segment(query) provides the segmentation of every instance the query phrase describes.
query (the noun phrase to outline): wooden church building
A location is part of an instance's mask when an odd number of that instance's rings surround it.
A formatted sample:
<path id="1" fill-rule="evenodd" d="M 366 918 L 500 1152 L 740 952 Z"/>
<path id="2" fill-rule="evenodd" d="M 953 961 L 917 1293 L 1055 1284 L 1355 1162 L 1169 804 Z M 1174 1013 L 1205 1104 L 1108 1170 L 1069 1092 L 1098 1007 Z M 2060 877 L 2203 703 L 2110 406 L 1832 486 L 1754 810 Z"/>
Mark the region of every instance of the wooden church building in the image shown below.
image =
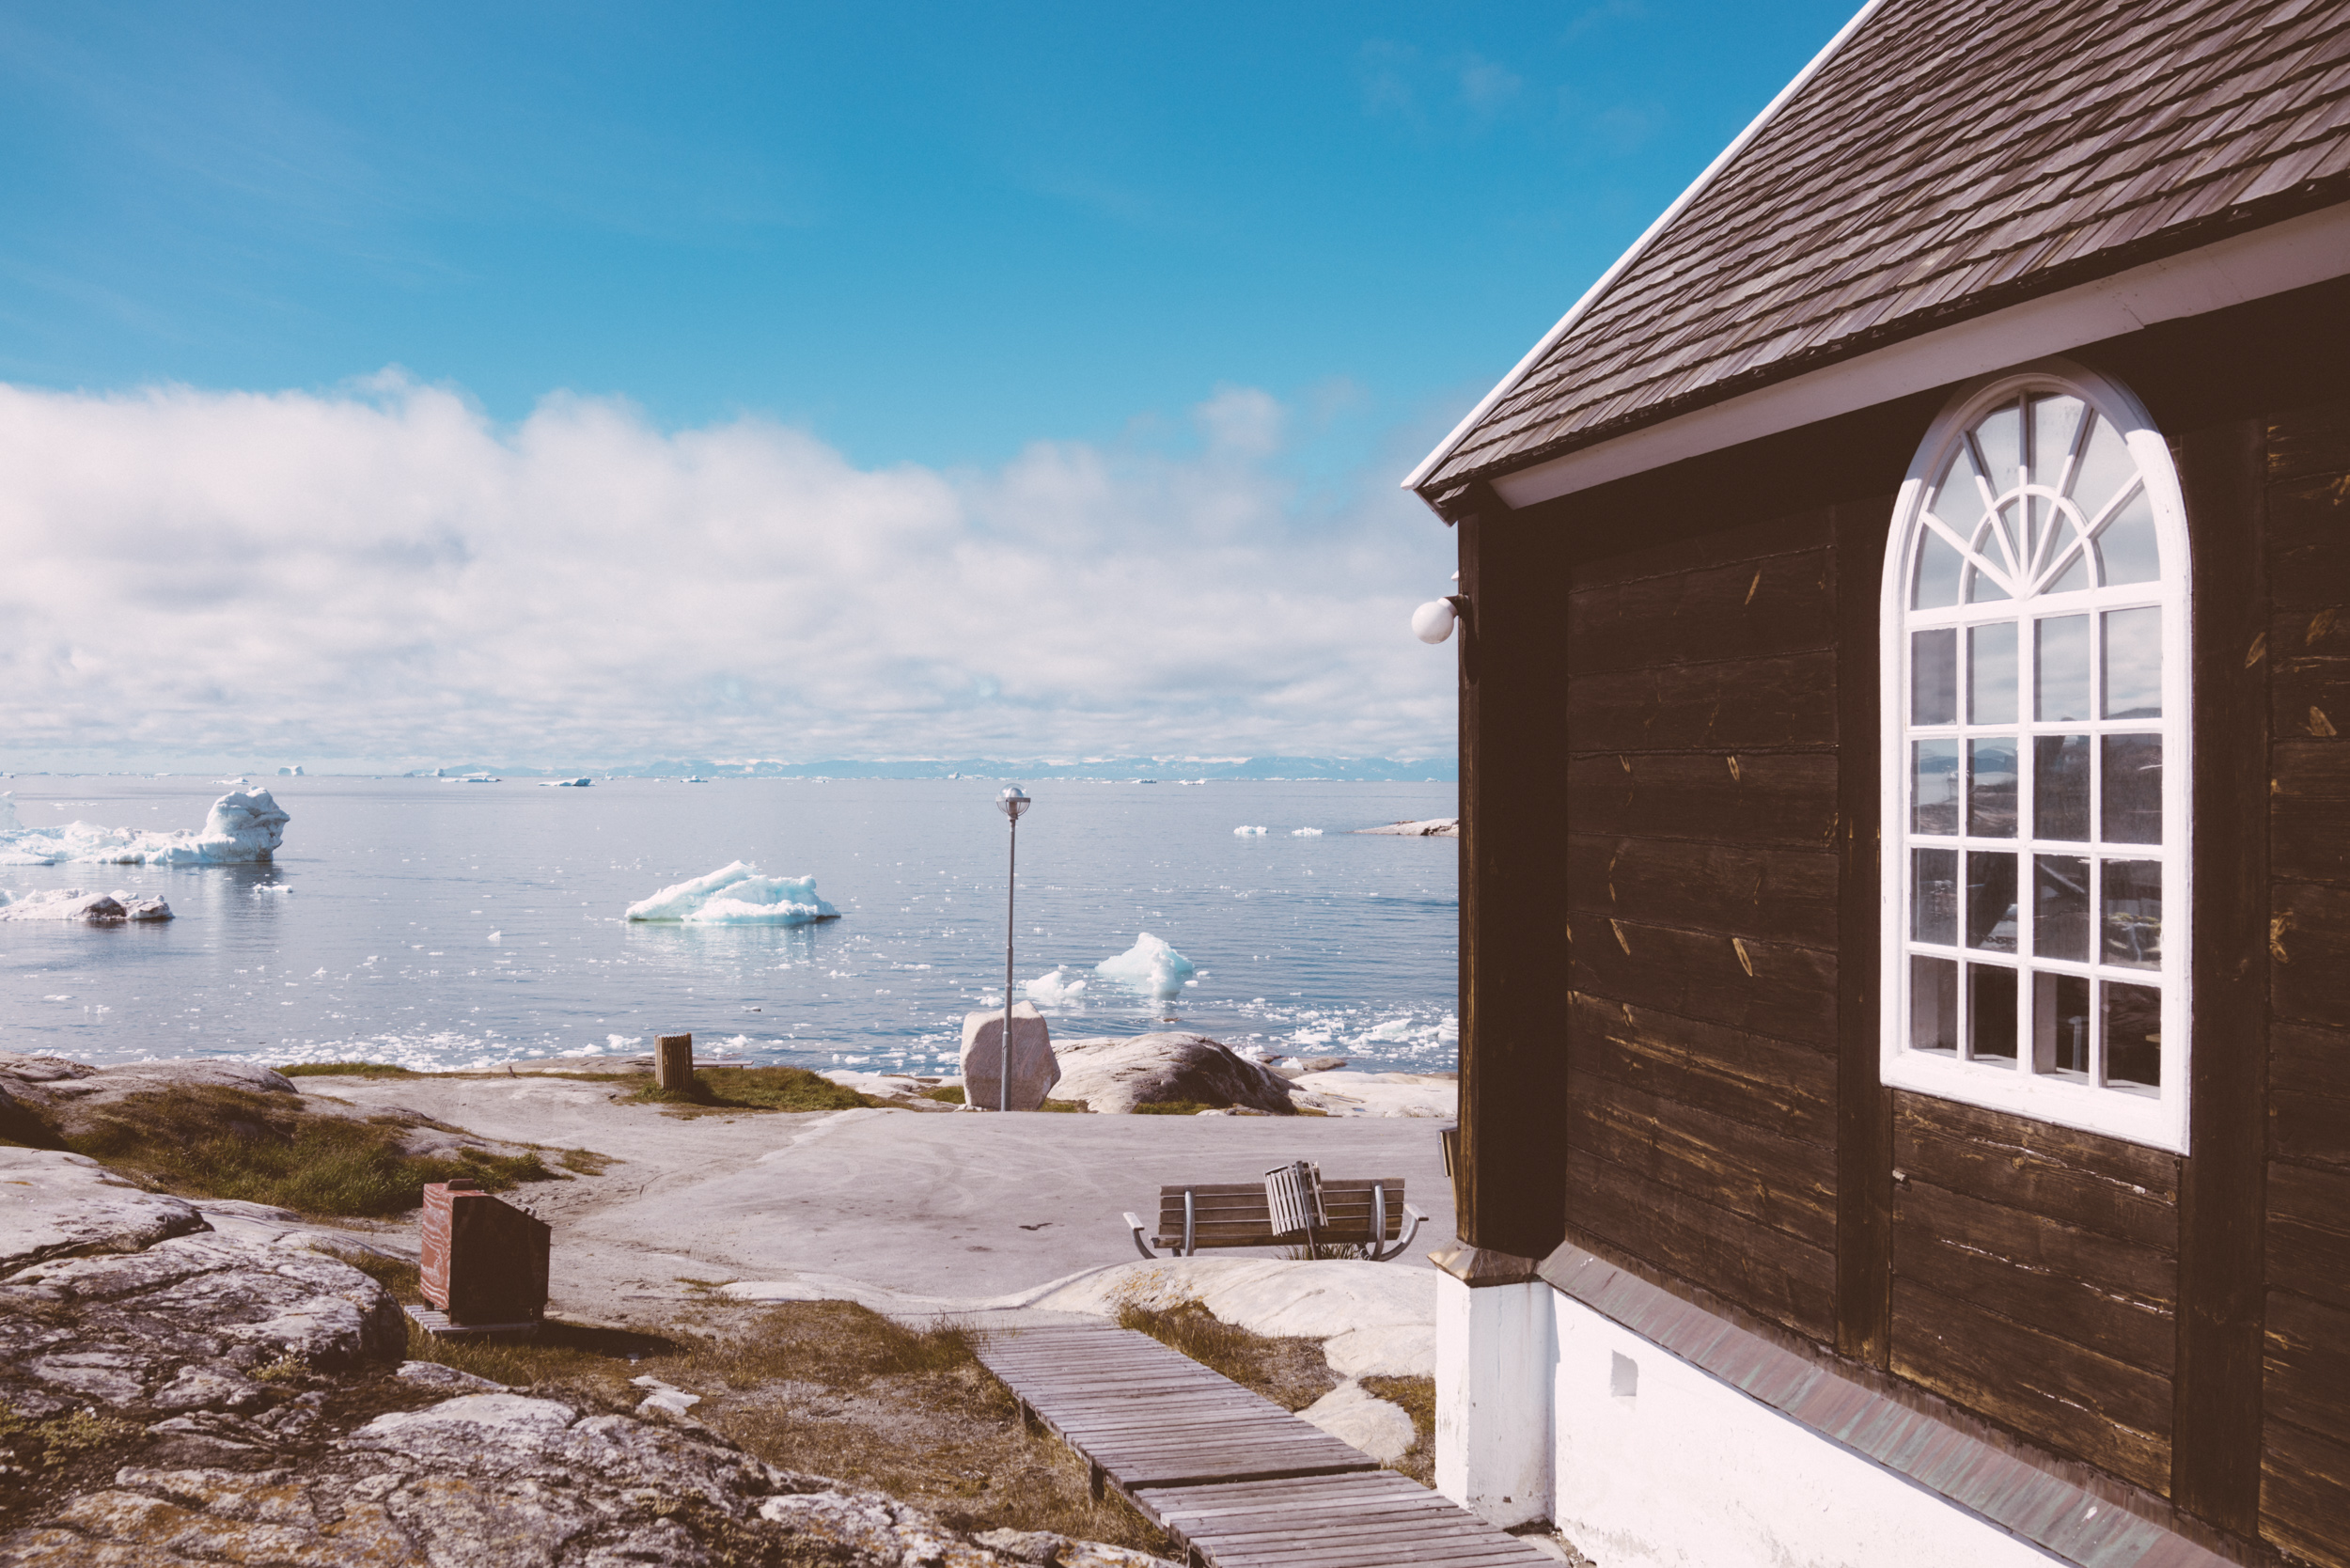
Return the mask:
<path id="1" fill-rule="evenodd" d="M 1501 1524 L 1550 1519 L 1603 1565 L 2350 1564 L 2350 0 L 1872 0 L 1406 481 L 1458 535 L 1464 840 L 1461 1247 L 1440 1257 L 1438 1486 Z"/>

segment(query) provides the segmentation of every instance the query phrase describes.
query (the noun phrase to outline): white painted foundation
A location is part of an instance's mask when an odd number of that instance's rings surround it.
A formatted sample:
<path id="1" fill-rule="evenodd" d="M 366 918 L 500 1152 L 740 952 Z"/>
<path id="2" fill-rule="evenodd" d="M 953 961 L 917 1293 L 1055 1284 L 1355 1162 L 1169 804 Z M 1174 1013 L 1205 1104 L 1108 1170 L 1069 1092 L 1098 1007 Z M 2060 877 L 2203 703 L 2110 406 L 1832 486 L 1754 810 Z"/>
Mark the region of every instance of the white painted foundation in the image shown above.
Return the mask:
<path id="1" fill-rule="evenodd" d="M 1556 1326 L 1552 1346 L 1556 1465 L 1551 1501 L 1561 1536 L 1607 1568 L 2048 1568 L 2048 1554 L 1815 1433 L 1641 1338 L 1571 1297 L 1537 1284 Z M 1467 1502 L 1446 1478 L 1444 1436 L 1449 1294 L 1439 1294 L 1437 1486 L 1447 1495 Z M 1474 1344 L 1461 1359 L 1482 1365 Z M 1472 1312 L 1471 1334 L 1487 1321 Z"/>
<path id="2" fill-rule="evenodd" d="M 1495 1525 L 1504 1528 L 1551 1518 L 1552 1441 L 1553 1289 L 1540 1280 L 1474 1288 L 1440 1273 L 1437 1289 L 1435 1479 L 1438 1492 Z"/>

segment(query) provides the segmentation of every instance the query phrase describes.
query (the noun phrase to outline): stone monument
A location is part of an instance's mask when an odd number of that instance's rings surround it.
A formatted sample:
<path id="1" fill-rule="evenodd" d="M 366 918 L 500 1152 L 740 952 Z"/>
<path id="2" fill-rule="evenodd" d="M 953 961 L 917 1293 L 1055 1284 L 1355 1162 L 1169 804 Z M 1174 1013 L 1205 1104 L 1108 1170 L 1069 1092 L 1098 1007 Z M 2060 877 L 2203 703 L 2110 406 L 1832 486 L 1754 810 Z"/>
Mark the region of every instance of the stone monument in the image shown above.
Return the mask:
<path id="1" fill-rule="evenodd" d="M 1051 1047 L 1047 1023 L 1032 1003 L 1022 1001 L 1013 1007 L 1008 1110 L 1025 1111 L 1038 1110 L 1061 1074 L 1058 1062 Z M 961 1067 L 967 1104 L 988 1111 L 998 1108 L 1003 1058 L 1002 1050 L 1003 1012 L 999 1010 L 967 1013 L 964 1022 Z"/>

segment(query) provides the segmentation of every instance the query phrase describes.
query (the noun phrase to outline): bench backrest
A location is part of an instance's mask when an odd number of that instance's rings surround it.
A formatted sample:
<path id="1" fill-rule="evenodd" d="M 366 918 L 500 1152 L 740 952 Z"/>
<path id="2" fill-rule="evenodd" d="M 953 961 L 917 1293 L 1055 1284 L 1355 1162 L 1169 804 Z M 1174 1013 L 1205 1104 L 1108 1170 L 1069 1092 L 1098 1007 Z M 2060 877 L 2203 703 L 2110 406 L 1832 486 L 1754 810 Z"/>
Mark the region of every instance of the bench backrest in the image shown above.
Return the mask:
<path id="1" fill-rule="evenodd" d="M 1196 1247 L 1265 1247 L 1304 1243 L 1301 1235 L 1274 1233 L 1263 1182 L 1236 1184 L 1202 1184 L 1162 1187 L 1158 1214 L 1158 1246 L 1182 1247 L 1185 1237 L 1185 1193 L 1192 1195 L 1193 1244 Z M 1341 1180 L 1324 1179 L 1322 1186 L 1329 1225 L 1314 1232 L 1316 1243 L 1360 1244 L 1394 1242 L 1402 1232 L 1405 1184 L 1402 1178 Z M 1373 1187 L 1384 1189 L 1384 1234 L 1372 1237 Z"/>

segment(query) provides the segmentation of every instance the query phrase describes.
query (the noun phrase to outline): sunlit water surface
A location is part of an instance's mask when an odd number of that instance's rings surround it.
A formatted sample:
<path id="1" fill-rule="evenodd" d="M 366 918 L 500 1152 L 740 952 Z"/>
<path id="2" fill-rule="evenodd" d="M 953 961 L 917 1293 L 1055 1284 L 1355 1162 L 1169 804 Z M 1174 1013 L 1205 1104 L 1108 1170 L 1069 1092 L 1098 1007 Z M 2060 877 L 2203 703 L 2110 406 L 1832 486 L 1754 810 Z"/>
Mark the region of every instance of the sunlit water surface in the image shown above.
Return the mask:
<path id="1" fill-rule="evenodd" d="M 263 779 L 293 818 L 274 864 L 239 867 L 0 866 L 0 889 L 118 889 L 165 897 L 179 917 L 155 927 L 0 922 L 0 1048 L 107 1061 L 201 1055 L 285 1062 L 363 1058 L 442 1069 L 554 1055 L 648 1050 L 654 1033 L 679 1031 L 758 1061 L 940 1070 L 954 1059 L 964 1012 L 1002 997 L 1006 824 L 992 804 L 998 781 L 601 780 L 588 789 L 317 777 Z M 1093 978 L 1077 1002 L 1047 1009 L 1057 1035 L 1115 1034 L 1175 1026 L 1268 1052 L 1345 1055 L 1359 1066 L 1452 1067 L 1457 960 L 1455 839 L 1350 836 L 1362 825 L 1454 813 L 1453 785 L 1389 783 L 1044 783 L 1019 832 L 1018 975 L 1024 981 L 1063 964 L 1087 970 L 1152 932 L 1198 965 L 1198 980 L 1167 1002 Z M 776 874 L 809 874 L 844 917 L 812 926 L 677 927 L 625 922 L 629 902 L 738 858 Z M 81 821 L 145 828 L 195 828 L 227 785 L 209 779 L 19 777 L 6 781 L 27 828 Z"/>

